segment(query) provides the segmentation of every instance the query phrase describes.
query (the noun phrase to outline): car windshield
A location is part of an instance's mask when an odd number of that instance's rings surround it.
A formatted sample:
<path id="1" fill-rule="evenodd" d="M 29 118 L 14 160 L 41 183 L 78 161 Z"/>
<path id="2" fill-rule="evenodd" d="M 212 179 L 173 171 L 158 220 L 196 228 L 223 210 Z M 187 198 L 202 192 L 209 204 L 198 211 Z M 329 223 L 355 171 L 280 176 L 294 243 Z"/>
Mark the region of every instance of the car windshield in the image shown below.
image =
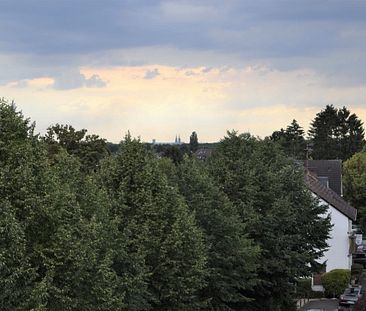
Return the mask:
<path id="1" fill-rule="evenodd" d="M 344 295 L 351 296 L 355 296 L 359 294 L 360 290 L 359 288 L 349 288 L 345 290 Z"/>

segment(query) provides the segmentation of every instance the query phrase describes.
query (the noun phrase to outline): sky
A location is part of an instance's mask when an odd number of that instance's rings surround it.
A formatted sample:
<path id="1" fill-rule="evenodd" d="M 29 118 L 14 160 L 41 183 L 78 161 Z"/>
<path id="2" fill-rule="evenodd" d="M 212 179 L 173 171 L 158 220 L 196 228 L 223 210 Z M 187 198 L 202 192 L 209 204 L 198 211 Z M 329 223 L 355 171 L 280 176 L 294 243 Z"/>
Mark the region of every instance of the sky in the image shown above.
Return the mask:
<path id="1" fill-rule="evenodd" d="M 308 0 L 224 0 L 172 0 L 166 1 L 144 0 L 57 0 L 0 0 L 0 96 L 15 103 L 25 116 L 36 122 L 36 128 L 42 135 L 48 126 L 56 123 L 73 125 L 77 129 L 86 128 L 90 134 L 96 134 L 112 142 L 119 142 L 127 132 L 148 142 L 154 139 L 161 142 L 174 141 L 176 134 L 187 142 L 192 131 L 196 131 L 200 142 L 213 142 L 222 139 L 229 129 L 264 137 L 296 120 L 307 130 L 312 119 L 329 104 L 339 107 L 345 106 L 366 122 L 366 1 Z"/>

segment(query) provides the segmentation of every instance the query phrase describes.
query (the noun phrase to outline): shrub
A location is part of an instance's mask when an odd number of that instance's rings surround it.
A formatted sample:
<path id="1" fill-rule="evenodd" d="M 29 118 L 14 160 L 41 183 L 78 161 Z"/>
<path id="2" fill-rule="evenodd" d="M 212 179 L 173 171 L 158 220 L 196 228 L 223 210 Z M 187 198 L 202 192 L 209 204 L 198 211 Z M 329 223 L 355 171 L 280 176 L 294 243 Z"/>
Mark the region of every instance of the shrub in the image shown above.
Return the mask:
<path id="1" fill-rule="evenodd" d="M 311 279 L 300 279 L 298 280 L 297 281 L 296 292 L 296 296 L 299 298 L 303 298 L 311 296 L 310 295 L 312 290 L 311 285 Z"/>
<path id="2" fill-rule="evenodd" d="M 351 273 L 351 271 L 347 269 L 335 269 L 323 274 L 321 279 L 324 287 L 326 296 L 331 297 L 336 297 L 340 295 L 348 285 L 350 281 Z"/>

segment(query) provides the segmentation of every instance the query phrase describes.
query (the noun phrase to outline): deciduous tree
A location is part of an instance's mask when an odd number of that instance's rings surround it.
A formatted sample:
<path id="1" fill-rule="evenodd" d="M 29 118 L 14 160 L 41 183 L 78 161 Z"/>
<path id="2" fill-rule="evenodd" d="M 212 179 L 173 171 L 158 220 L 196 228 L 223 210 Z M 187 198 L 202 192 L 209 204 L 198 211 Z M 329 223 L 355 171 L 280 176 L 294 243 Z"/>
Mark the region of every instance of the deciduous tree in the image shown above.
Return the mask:
<path id="1" fill-rule="evenodd" d="M 305 188 L 302 170 L 286 158 L 277 145 L 268 140 L 260 141 L 247 134 L 238 135 L 234 132 L 229 132 L 227 137 L 222 140 L 209 162 L 210 171 L 219 186 L 227 195 L 236 208 L 242 220 L 246 225 L 246 231 L 248 235 L 261 249 L 260 264 L 258 270 L 259 283 L 251 294 L 255 301 L 245 307 L 249 310 L 277 310 L 277 308 L 290 308 L 292 301 L 290 284 L 298 277 L 309 275 L 316 259 L 320 258 L 327 245 L 326 240 L 331 226 L 328 218 L 321 217 L 326 211 L 326 207 L 319 204 Z"/>
<path id="2" fill-rule="evenodd" d="M 355 154 L 348 160 L 344 163 L 343 170 L 343 179 L 344 191 L 346 199 L 358 210 L 357 220 L 364 232 L 366 229 L 366 147 L 363 151 Z"/>
<path id="3" fill-rule="evenodd" d="M 201 230 L 196 226 L 194 215 L 190 212 L 183 199 L 174 188 L 169 185 L 157 165 L 157 160 L 144 147 L 140 142 L 127 135 L 121 147 L 120 153 L 106 161 L 101 172 L 101 177 L 114 200 L 114 214 L 120 219 L 119 230 L 129 238 L 129 252 L 143 257 L 146 264 L 147 270 L 144 280 L 147 285 L 147 291 L 142 298 L 148 303 L 146 309 L 150 308 L 154 310 L 191 310 L 196 308 L 198 300 L 197 294 L 204 285 L 206 257 Z"/>

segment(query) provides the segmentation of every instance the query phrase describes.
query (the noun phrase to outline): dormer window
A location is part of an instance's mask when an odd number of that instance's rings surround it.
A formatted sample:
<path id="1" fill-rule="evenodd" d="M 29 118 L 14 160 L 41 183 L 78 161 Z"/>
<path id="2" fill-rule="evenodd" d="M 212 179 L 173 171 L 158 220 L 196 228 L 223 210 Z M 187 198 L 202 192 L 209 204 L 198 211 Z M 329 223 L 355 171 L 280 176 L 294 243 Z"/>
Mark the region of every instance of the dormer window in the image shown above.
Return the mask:
<path id="1" fill-rule="evenodd" d="M 320 182 L 325 186 L 328 188 L 329 188 L 329 181 L 328 177 L 324 176 L 318 176 L 317 178 L 319 182 Z"/>

